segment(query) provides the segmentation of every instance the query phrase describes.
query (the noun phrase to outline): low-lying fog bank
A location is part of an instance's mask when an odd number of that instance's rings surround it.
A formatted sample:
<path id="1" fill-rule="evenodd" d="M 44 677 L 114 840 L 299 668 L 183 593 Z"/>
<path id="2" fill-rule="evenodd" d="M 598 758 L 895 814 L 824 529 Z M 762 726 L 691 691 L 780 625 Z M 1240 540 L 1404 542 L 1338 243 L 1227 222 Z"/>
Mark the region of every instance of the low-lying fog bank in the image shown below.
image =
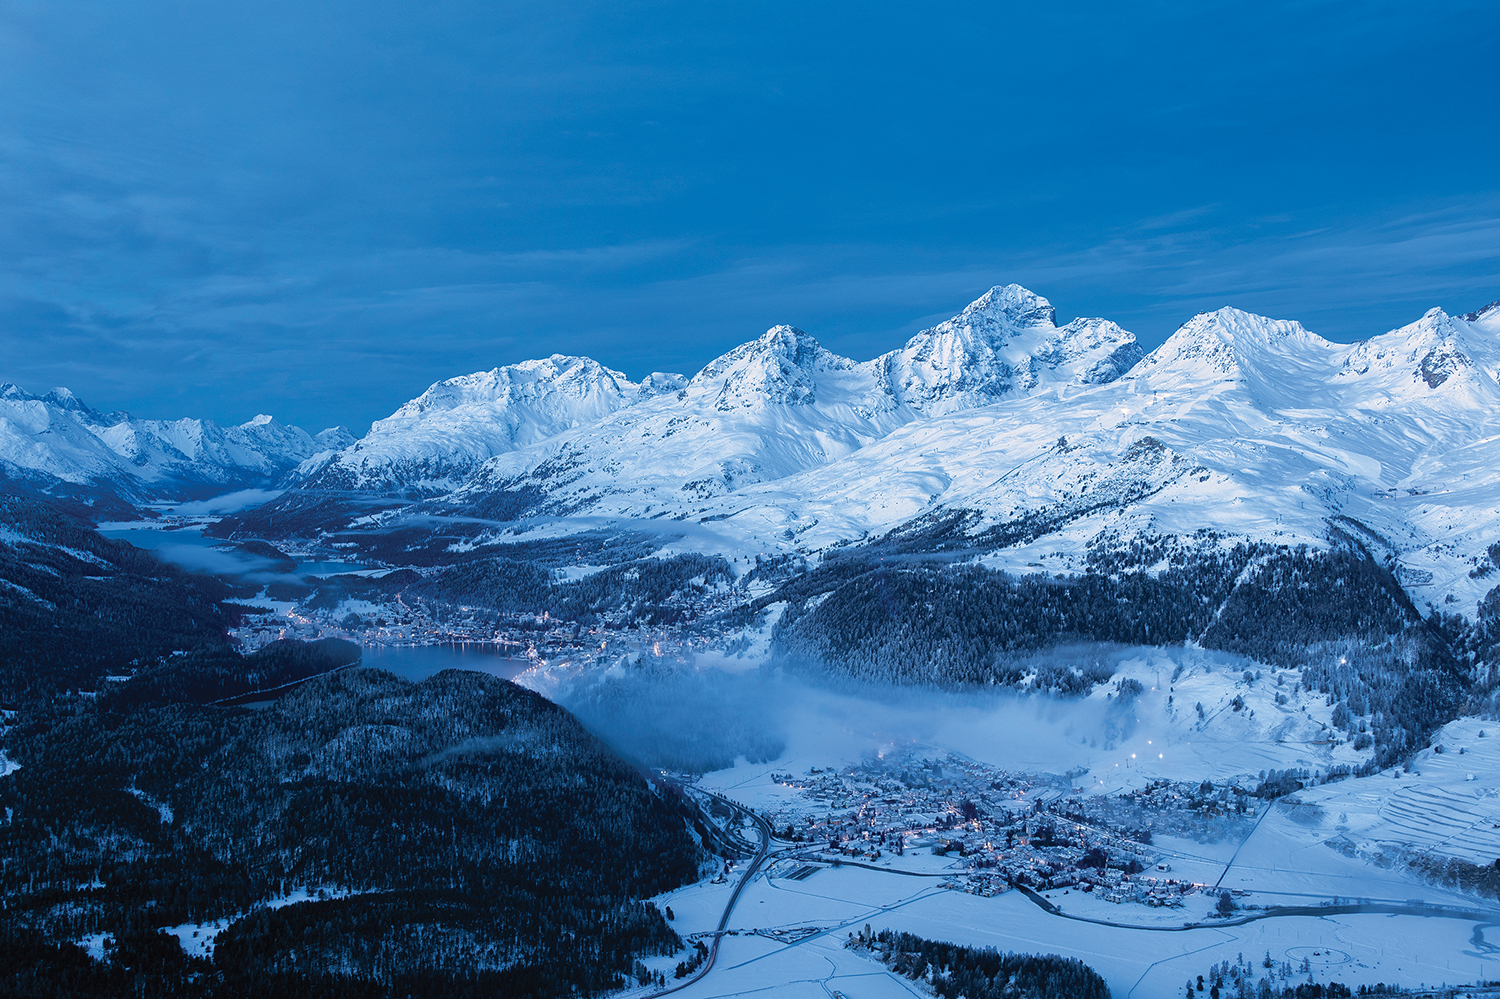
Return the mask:
<path id="1" fill-rule="evenodd" d="M 1053 651 L 1039 665 L 1105 679 L 1078 695 L 972 690 L 945 692 L 893 686 L 829 689 L 786 674 L 670 664 L 649 657 L 601 675 L 528 674 L 518 679 L 561 703 L 619 750 L 651 766 L 703 772 L 745 763 L 784 767 L 839 764 L 903 750 L 951 751 L 1016 771 L 1061 774 L 1088 770 L 1075 784 L 1106 792 L 1158 778 L 1216 780 L 1294 766 L 1315 770 L 1362 763 L 1367 757 L 1330 725 L 1331 709 L 1322 695 L 1300 689 L 1298 670 L 1272 670 L 1229 654 L 1182 648 L 1091 646 Z"/>

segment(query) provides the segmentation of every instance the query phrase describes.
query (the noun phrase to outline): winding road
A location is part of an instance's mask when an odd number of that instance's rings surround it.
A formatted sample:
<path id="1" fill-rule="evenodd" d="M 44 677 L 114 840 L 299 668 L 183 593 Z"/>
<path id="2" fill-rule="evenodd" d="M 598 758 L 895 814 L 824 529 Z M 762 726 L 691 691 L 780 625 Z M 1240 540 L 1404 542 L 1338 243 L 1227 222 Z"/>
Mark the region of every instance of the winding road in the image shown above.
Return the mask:
<path id="1" fill-rule="evenodd" d="M 699 982 L 713 969 L 718 955 L 720 942 L 736 905 L 744 889 L 753 878 L 766 858 L 772 841 L 772 830 L 769 822 L 745 807 L 723 796 L 697 788 L 692 789 L 716 800 L 744 818 L 749 818 L 755 825 L 761 837 L 759 848 L 744 870 L 730 895 L 713 936 L 713 941 L 707 957 L 702 966 L 692 975 L 680 982 L 650 995 L 647 999 L 655 999 L 684 989 Z M 686 788 L 679 783 L 663 777 L 667 781 L 686 792 Z"/>

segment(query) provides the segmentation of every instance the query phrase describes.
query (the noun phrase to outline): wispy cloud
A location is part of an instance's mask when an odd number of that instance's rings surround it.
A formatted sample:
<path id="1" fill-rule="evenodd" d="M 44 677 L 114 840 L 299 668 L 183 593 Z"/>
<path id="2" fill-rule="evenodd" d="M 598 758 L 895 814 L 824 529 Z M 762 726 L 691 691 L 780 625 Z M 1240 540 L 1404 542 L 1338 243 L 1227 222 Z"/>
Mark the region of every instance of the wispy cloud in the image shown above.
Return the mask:
<path id="1" fill-rule="evenodd" d="M 270 0 L 251 13 L 226 5 L 103 5 L 84 18 L 55 4 L 0 6 L 0 349 L 6 378 L 37 387 L 66 383 L 103 407 L 238 421 L 263 410 L 308 426 L 368 424 L 439 378 L 556 351 L 588 354 L 635 374 L 692 369 L 777 322 L 798 324 L 843 353 L 866 358 L 952 313 L 992 284 L 1017 280 L 1052 298 L 1064 315 L 1106 314 L 1155 343 L 1196 310 L 1226 304 L 1302 319 L 1323 334 L 1348 340 L 1401 323 L 1432 304 L 1467 310 L 1498 295 L 1496 153 L 1485 42 L 1500 26 L 1495 6 L 1371 4 L 1355 19 L 1329 0 L 1235 4 L 1031 8 L 853 20 L 814 7 L 783 11 L 670 2 L 641 10 L 586 2 L 565 19 L 541 4 L 452 3 L 400 10 Z M 1414 71 L 1442 50 L 1443 72 Z"/>

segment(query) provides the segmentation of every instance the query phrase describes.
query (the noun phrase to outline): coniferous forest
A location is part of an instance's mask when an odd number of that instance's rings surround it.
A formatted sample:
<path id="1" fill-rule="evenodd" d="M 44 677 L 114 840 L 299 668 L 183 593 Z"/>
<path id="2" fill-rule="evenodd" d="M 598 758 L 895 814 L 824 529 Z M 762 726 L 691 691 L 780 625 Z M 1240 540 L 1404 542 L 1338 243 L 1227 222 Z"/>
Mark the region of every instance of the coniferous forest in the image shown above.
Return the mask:
<path id="1" fill-rule="evenodd" d="M 1032 999 L 1109 999 L 1110 992 L 1103 978 L 1079 959 L 1048 955 L 1002 953 L 993 948 L 975 948 L 928 940 L 909 933 L 884 930 L 872 933 L 868 926 L 848 940 L 851 948 L 870 951 L 893 972 L 913 981 L 925 980 L 930 982 L 933 993 L 946 999 L 1006 999 L 1015 995 Z"/>
<path id="2" fill-rule="evenodd" d="M 12 494 L 0 508 L 8 534 L 0 549 L 0 634 L 7 759 L 18 765 L 0 781 L 0 994 L 22 996 L 575 995 L 620 987 L 641 956 L 676 953 L 683 944 L 646 897 L 696 878 L 704 859 L 688 829 L 691 809 L 666 788 L 655 787 L 559 707 L 502 679 L 450 670 L 417 684 L 358 665 L 359 647 L 343 641 L 279 642 L 242 656 L 224 638 L 242 593 L 231 583 L 177 571 L 45 502 Z M 262 690 L 280 695 L 245 707 L 211 703 L 252 699 Z M 94 956 L 73 941 L 93 939 Z"/>
<path id="3" fill-rule="evenodd" d="M 112 942 L 114 970 L 130 970 L 160 994 L 317 994 L 361 982 L 375 993 L 553 995 L 617 986 L 639 955 L 675 952 L 681 944 L 653 906 L 635 901 L 695 878 L 700 860 L 673 797 L 655 790 L 560 708 L 501 679 L 450 670 L 416 685 L 372 669 L 351 669 L 313 680 L 261 710 L 109 696 L 24 722 L 8 738 L 21 767 L 0 786 L 0 805 L 11 818 L 1 830 L 8 953 L 33 955 L 9 964 L 4 981 L 13 993 L 46 995 L 81 973 L 78 994 L 112 994 L 117 985 L 65 941 L 105 933 Z M 222 922 L 210 959 L 190 958 L 160 927 Z M 265 904 L 302 892 L 315 900 L 282 909 Z"/>
<path id="4" fill-rule="evenodd" d="M 1224 548 L 1205 530 L 1194 546 L 1095 547 L 1084 573 L 1015 575 L 954 562 L 932 538 L 891 538 L 826 559 L 816 570 L 797 574 L 752 606 L 787 603 L 773 634 L 773 652 L 779 664 L 793 671 L 858 681 L 939 687 L 1018 687 L 1075 695 L 1110 677 L 1038 665 L 1036 652 L 1076 643 L 1179 645 L 1189 641 L 1274 665 L 1302 667 L 1304 684 L 1344 706 L 1335 719 L 1372 715 L 1377 719 L 1369 737 L 1383 766 L 1421 747 L 1430 732 L 1455 717 L 1463 705 L 1492 695 L 1500 659 L 1496 609 L 1471 622 L 1439 612 L 1423 617 L 1386 566 L 1350 535 L 1334 537 L 1330 550 L 1242 544 Z"/>

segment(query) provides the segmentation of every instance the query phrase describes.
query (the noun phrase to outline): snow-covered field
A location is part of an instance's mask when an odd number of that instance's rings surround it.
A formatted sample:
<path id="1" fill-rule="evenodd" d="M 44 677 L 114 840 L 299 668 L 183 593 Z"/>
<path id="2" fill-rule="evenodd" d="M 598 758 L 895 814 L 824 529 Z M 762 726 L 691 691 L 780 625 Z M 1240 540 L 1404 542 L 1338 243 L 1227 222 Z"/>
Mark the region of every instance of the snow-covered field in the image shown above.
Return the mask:
<path id="1" fill-rule="evenodd" d="M 1372 904 L 1444 906 L 1448 914 L 1347 913 L 1270 916 L 1239 925 L 1182 928 L 1211 919 L 1216 897 L 1210 890 L 1184 897 L 1184 908 L 1151 908 L 1058 889 L 1046 893 L 1063 914 L 1048 913 L 1017 890 L 987 898 L 942 885 L 965 862 L 919 850 L 874 862 L 885 870 L 823 865 L 801 880 L 790 878 L 804 863 L 773 858 L 742 893 L 713 971 L 681 996 L 910 996 L 920 991 L 844 941 L 867 924 L 970 945 L 1077 956 L 1103 974 L 1117 998 L 1180 995 L 1185 981 L 1241 954 L 1259 969 L 1264 955 L 1299 966 L 1306 957 L 1313 978 L 1350 985 L 1463 983 L 1500 976 L 1500 953 L 1486 937 L 1500 921 L 1496 900 L 1427 881 L 1404 861 L 1419 852 L 1487 865 L 1500 856 L 1500 725 L 1462 718 L 1444 728 L 1408 772 L 1392 771 L 1308 788 L 1268 808 L 1262 801 L 1247 834 L 1213 844 L 1160 835 L 1151 847 L 1175 878 L 1236 891 L 1242 917 L 1272 907 Z M 1331 729 L 1325 697 L 1300 691 L 1296 673 L 1254 666 L 1230 656 L 1193 650 L 1116 650 L 1121 676 L 1140 680 L 1145 692 L 1122 706 L 1111 682 L 1080 701 L 1012 697 L 983 700 L 895 694 L 883 702 L 850 694 L 803 692 L 782 699 L 788 748 L 776 761 L 738 764 L 703 776 L 698 784 L 767 814 L 822 813 L 831 805 L 771 776 L 847 766 L 887 753 L 956 754 L 1016 773 L 1054 776 L 1060 793 L 1115 794 L 1156 781 L 1251 780 L 1263 770 L 1296 767 L 1318 771 L 1367 759 Z M 686 937 L 716 928 L 733 883 L 690 885 L 657 900 L 675 910 L 675 928 Z M 652 963 L 670 976 L 680 956 Z M 1070 915 L 1125 925 L 1079 922 Z M 1100 736 L 1112 724 L 1115 739 Z"/>
<path id="2" fill-rule="evenodd" d="M 1409 772 L 1394 768 L 1371 776 L 1298 792 L 1296 798 L 1303 803 L 1300 827 L 1305 837 L 1346 840 L 1353 851 L 1362 856 L 1375 857 L 1410 851 L 1443 858 L 1455 858 L 1479 866 L 1493 865 L 1500 856 L 1500 725 L 1475 718 L 1460 718 L 1437 732 L 1432 747 L 1416 754 Z"/>
<path id="3" fill-rule="evenodd" d="M 712 996 L 827 997 L 833 989 L 851 998 L 923 995 L 868 957 L 844 948 L 847 937 L 863 928 L 904 930 L 929 938 L 1012 951 L 1080 957 L 1105 977 L 1116 999 L 1171 996 L 1181 993 L 1184 982 L 1216 963 L 1243 955 L 1258 965 L 1264 955 L 1298 964 L 1307 956 L 1318 981 L 1338 980 L 1346 984 L 1470 982 L 1500 973 L 1500 954 L 1483 936 L 1493 928 L 1468 919 L 1367 914 L 1270 918 L 1242 925 L 1184 930 L 1126 928 L 1089 924 L 1046 913 L 1017 890 L 990 899 L 941 888 L 927 880 L 855 868 L 827 868 L 801 882 L 761 876 L 744 891 L 729 926 L 739 934 L 724 937 L 716 966 L 701 982 L 677 994 L 687 999 Z M 730 885 L 696 885 L 658 899 L 675 910 L 675 929 L 685 935 L 716 927 Z M 817 931 L 800 941 L 776 940 L 762 934 L 801 928 Z M 1081 896 L 1054 894 L 1065 913 L 1086 909 Z M 1122 921 L 1131 921 L 1129 909 L 1097 902 Z M 670 975 L 675 959 L 658 959 L 653 966 Z"/>

